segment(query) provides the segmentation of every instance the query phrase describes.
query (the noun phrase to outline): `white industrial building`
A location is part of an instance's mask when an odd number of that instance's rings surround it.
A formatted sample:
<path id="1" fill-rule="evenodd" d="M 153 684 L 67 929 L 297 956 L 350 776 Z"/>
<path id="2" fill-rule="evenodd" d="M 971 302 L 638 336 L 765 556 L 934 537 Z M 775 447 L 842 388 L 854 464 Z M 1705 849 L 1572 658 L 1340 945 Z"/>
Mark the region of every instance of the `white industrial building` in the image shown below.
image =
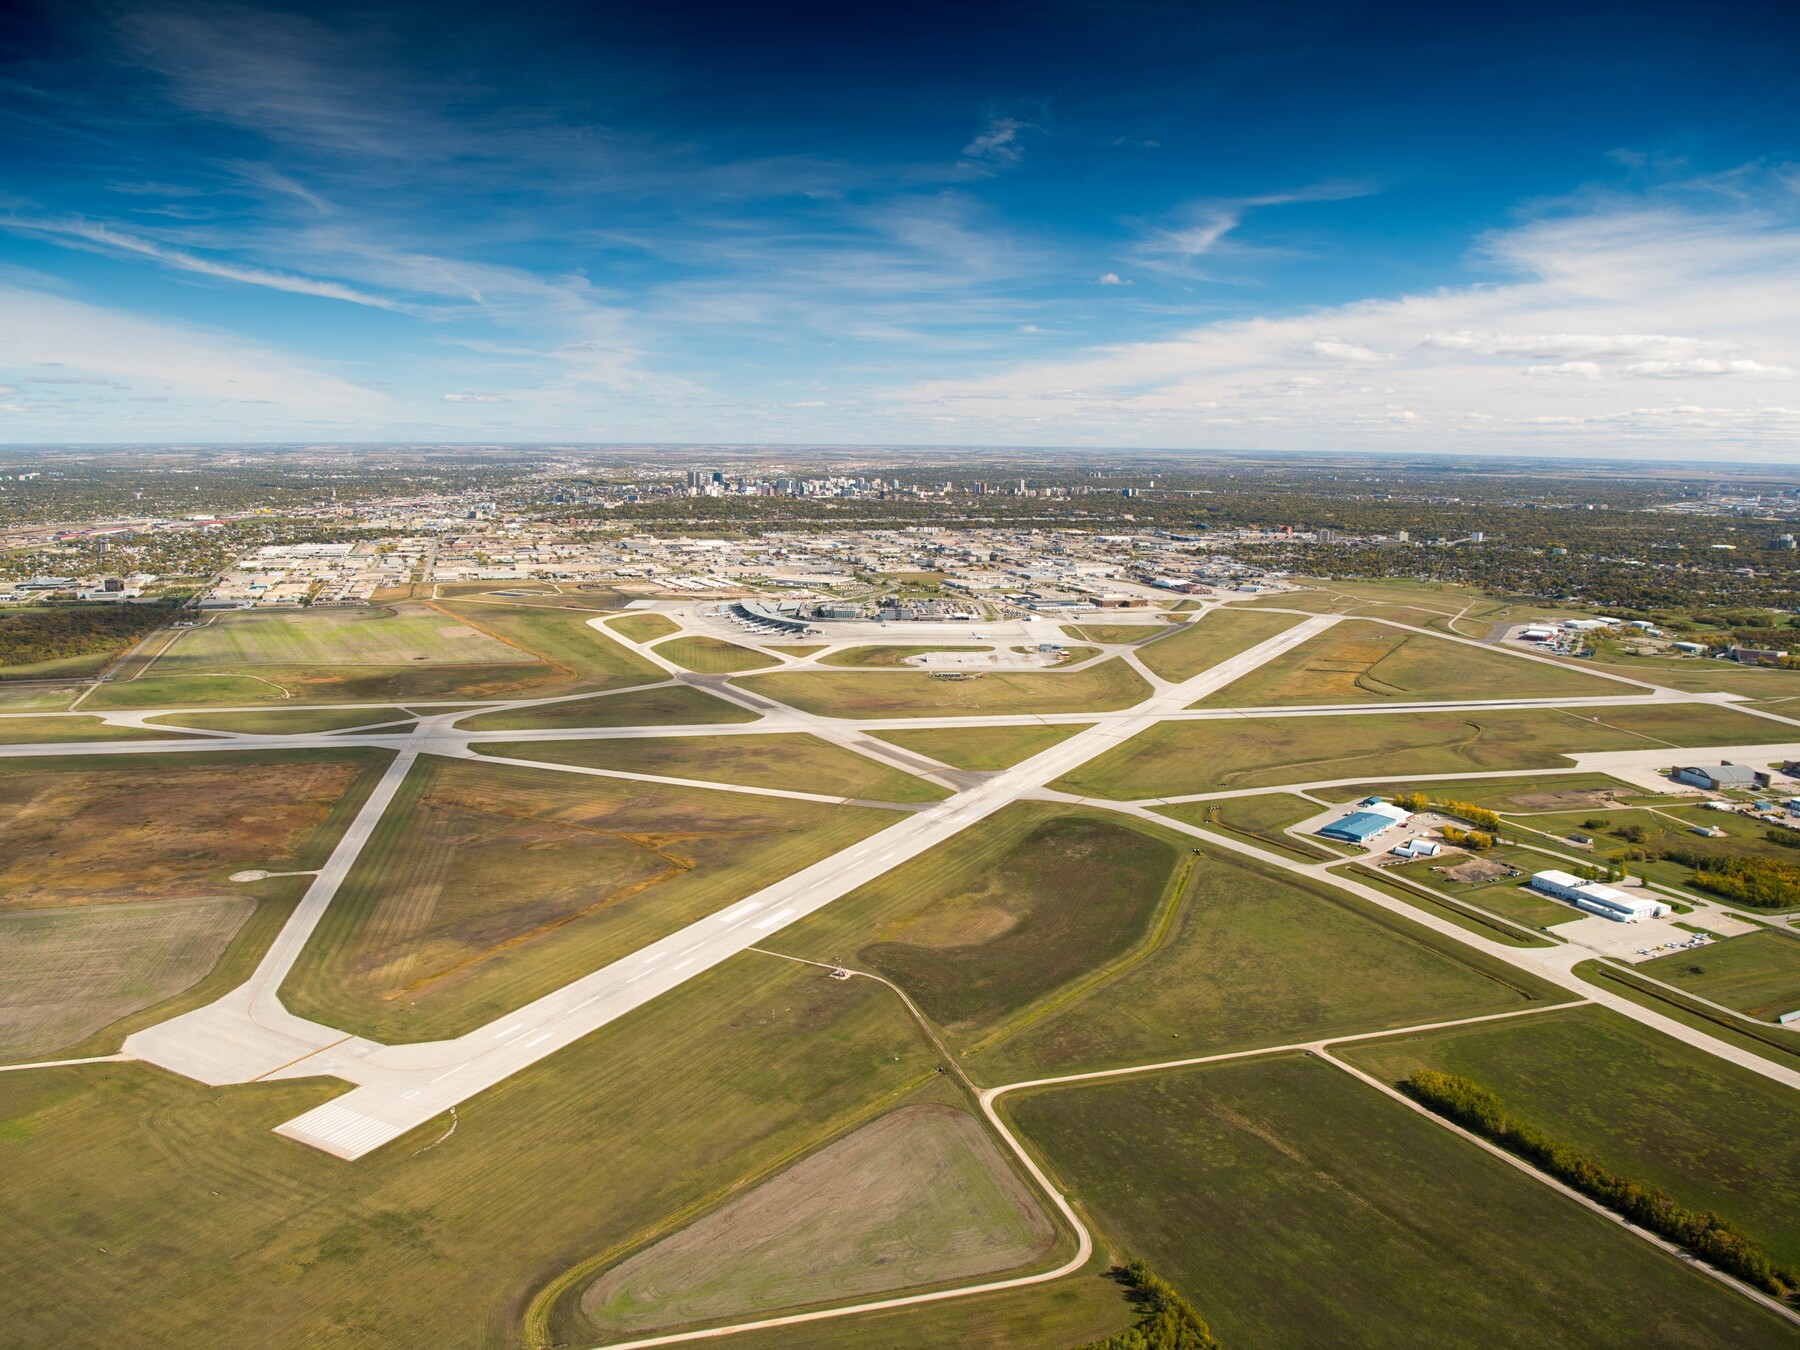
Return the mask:
<path id="1" fill-rule="evenodd" d="M 1546 870 L 1534 874 L 1529 883 L 1531 888 L 1568 902 L 1584 910 L 1618 922 L 1629 922 L 1641 919 L 1665 917 L 1672 912 L 1670 906 L 1653 898 L 1632 896 L 1600 884 L 1587 881 L 1561 870 Z"/>

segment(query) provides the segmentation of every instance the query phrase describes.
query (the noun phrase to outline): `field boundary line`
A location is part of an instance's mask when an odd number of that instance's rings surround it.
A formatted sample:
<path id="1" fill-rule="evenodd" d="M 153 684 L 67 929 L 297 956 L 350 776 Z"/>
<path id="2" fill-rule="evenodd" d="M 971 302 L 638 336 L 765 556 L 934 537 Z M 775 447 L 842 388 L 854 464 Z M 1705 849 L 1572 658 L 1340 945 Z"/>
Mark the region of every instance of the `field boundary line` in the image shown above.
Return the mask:
<path id="1" fill-rule="evenodd" d="M 1318 1058 L 1380 1092 L 1441 1127 L 1475 1145 L 1538 1182 L 1572 1200 L 1628 1232 L 1780 1316 L 1793 1325 L 1800 1326 L 1799 1312 L 1685 1251 L 1682 1247 L 1630 1222 L 1626 1218 L 1492 1142 L 1425 1107 L 1388 1084 L 1329 1053 L 1324 1042 L 1317 1049 Z"/>
<path id="2" fill-rule="evenodd" d="M 136 1056 L 121 1052 L 110 1055 L 47 1061 L 38 1061 L 15 1064 L 0 1065 L 0 1072 L 7 1072 L 73 1066 L 97 1063 L 131 1062 L 136 1060 Z"/>

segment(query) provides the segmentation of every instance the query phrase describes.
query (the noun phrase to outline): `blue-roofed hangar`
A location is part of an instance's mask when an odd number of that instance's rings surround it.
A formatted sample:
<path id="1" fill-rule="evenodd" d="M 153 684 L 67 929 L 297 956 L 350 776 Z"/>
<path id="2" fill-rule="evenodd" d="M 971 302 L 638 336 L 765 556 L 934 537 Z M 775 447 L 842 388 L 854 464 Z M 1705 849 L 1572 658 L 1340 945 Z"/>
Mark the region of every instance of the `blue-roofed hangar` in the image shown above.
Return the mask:
<path id="1" fill-rule="evenodd" d="M 1402 808 L 1376 799 L 1369 799 L 1359 804 L 1362 808 L 1328 824 L 1318 830 L 1320 836 L 1358 845 L 1365 844 L 1380 834 L 1406 822 L 1411 815 Z"/>

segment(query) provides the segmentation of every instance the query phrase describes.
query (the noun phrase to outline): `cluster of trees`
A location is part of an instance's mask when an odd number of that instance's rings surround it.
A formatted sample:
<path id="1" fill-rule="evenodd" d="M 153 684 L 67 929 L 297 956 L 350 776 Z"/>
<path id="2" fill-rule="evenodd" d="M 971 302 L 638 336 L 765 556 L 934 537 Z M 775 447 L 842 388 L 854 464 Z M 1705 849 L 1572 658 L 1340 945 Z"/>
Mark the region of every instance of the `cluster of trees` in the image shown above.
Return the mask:
<path id="1" fill-rule="evenodd" d="M 1139 1319 L 1134 1326 L 1110 1338 L 1089 1344 L 1081 1350 L 1219 1350 L 1219 1343 L 1190 1304 L 1141 1260 L 1132 1260 L 1123 1267 L 1115 1267 L 1112 1276 L 1131 1287 L 1133 1299 L 1139 1308 Z"/>
<path id="2" fill-rule="evenodd" d="M 1626 876 L 1625 869 L 1612 864 L 1580 864 L 1575 866 L 1575 875 L 1586 881 L 1605 883 L 1624 880 Z"/>
<path id="3" fill-rule="evenodd" d="M 1484 851 L 1493 847 L 1496 842 L 1495 836 L 1488 832 L 1477 830 L 1464 830 L 1454 827 L 1446 826 L 1441 828 L 1440 833 L 1446 842 L 1464 847 L 1473 851 Z"/>
<path id="4" fill-rule="evenodd" d="M 1702 855 L 1686 849 L 1664 850 L 1663 857 L 1695 868 L 1693 886 L 1752 908 L 1782 909 L 1800 905 L 1800 865 L 1780 860 L 1750 856 L 1719 857 Z"/>
<path id="5" fill-rule="evenodd" d="M 1731 1223 L 1714 1212 L 1688 1209 L 1662 1190 L 1624 1178 L 1531 1126 L 1510 1116 L 1500 1097 L 1469 1079 L 1434 1070 L 1417 1070 L 1401 1087 L 1422 1104 L 1529 1161 L 1551 1175 L 1644 1228 L 1678 1244 L 1713 1265 L 1778 1298 L 1800 1292 L 1800 1271 L 1777 1264 Z"/>
<path id="6" fill-rule="evenodd" d="M 105 604 L 65 606 L 35 606 L 15 612 L 0 614 L 0 668 L 72 658 L 120 648 L 146 635 L 169 620 L 172 607 L 162 604 Z"/>

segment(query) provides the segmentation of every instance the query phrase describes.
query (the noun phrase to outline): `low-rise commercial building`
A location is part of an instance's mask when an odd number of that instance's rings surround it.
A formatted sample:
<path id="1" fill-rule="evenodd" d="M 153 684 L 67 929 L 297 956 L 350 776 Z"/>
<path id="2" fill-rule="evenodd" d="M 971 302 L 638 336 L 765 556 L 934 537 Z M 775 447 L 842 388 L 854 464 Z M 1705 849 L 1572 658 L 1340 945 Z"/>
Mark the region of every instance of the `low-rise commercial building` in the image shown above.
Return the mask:
<path id="1" fill-rule="evenodd" d="M 1565 901 L 1587 911 L 1617 922 L 1629 922 L 1647 918 L 1661 918 L 1673 912 L 1669 905 L 1649 897 L 1632 896 L 1602 884 L 1586 881 L 1567 872 L 1552 869 L 1535 873 L 1529 883 L 1530 888 Z"/>

